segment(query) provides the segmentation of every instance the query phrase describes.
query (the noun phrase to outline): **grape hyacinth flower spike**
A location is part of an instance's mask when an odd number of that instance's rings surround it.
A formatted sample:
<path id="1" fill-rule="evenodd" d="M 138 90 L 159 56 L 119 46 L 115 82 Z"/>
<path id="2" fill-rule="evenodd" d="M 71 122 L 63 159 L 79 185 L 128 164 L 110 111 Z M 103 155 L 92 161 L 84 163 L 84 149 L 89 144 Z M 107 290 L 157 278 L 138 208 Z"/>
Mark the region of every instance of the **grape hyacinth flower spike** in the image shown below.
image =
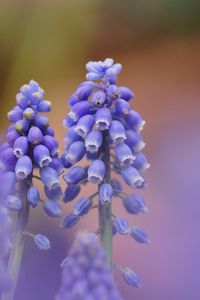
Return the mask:
<path id="1" fill-rule="evenodd" d="M 0 148 L 0 170 L 8 180 L 7 190 L 4 196 L 4 203 L 8 209 L 16 211 L 17 219 L 15 238 L 13 242 L 13 250 L 10 255 L 8 267 L 8 271 L 11 275 L 13 283 L 13 288 L 9 293 L 2 296 L 2 300 L 9 300 L 13 299 L 24 248 L 25 236 L 31 237 L 39 249 L 49 249 L 50 244 L 47 238 L 39 233 L 35 235 L 26 231 L 29 215 L 30 206 L 34 208 L 41 203 L 44 207 L 44 211 L 50 216 L 60 216 L 62 212 L 57 200 L 62 197 L 62 193 L 59 181 L 59 175 L 63 169 L 63 165 L 58 155 L 58 143 L 54 136 L 54 130 L 50 127 L 48 118 L 41 114 L 51 111 L 51 102 L 45 99 L 44 91 L 36 81 L 32 80 L 27 84 L 23 85 L 16 97 L 16 105 L 8 114 L 8 120 L 13 124 L 8 127 L 5 142 Z M 43 183 L 46 196 L 46 201 L 42 200 L 40 194 L 38 187 L 34 186 L 35 180 L 39 180 Z"/>
<path id="2" fill-rule="evenodd" d="M 95 193 L 91 195 L 82 195 L 77 201 L 72 212 L 65 217 L 61 224 L 61 228 L 70 228 L 76 225 L 92 208 L 98 208 L 99 224 L 98 232 L 100 236 L 101 244 L 105 251 L 108 263 L 121 272 L 125 282 L 134 287 L 141 286 L 139 278 L 136 273 L 129 268 L 124 268 L 112 263 L 112 243 L 113 235 L 119 234 L 132 237 L 136 242 L 143 243 L 148 243 L 149 239 L 145 231 L 141 228 L 130 226 L 126 220 L 113 214 L 114 198 L 118 198 L 127 213 L 136 215 L 147 211 L 146 205 L 142 196 L 137 193 L 138 189 L 142 189 L 146 187 L 146 183 L 143 173 L 150 166 L 147 161 L 146 157 L 139 152 L 146 146 L 141 137 L 141 131 L 145 123 L 139 113 L 132 109 L 131 100 L 135 94 L 127 87 L 117 85 L 117 78 L 122 68 L 121 64 L 115 62 L 110 58 L 104 59 L 106 61 L 88 62 L 86 65 L 87 72 L 85 81 L 80 84 L 69 100 L 70 110 L 63 123 L 68 130 L 65 136 L 64 142 L 65 144 L 62 159 L 65 166 L 68 170 L 64 176 L 67 185 L 64 198 L 64 202 L 72 201 L 79 195 L 82 184 L 94 184 L 98 185 Z M 124 183 L 136 191 L 130 195 L 123 191 Z M 122 181 L 120 181 L 114 177 L 114 173 L 121 175 Z M 87 158 L 81 164 L 81 166 L 76 165 L 84 158 Z M 83 168 L 84 162 L 87 163 Z"/>
<path id="3" fill-rule="evenodd" d="M 99 246 L 97 242 L 97 238 L 96 234 L 83 232 L 78 234 L 69 254 L 68 258 L 65 258 L 61 265 L 63 269 L 62 276 L 62 280 L 60 289 L 56 297 L 56 300 L 73 300 L 77 299 L 84 300 L 82 299 L 108 300 L 122 300 L 117 290 L 116 286 L 112 277 L 112 271 L 111 266 L 109 266 L 107 262 L 105 253 L 103 249 Z"/>

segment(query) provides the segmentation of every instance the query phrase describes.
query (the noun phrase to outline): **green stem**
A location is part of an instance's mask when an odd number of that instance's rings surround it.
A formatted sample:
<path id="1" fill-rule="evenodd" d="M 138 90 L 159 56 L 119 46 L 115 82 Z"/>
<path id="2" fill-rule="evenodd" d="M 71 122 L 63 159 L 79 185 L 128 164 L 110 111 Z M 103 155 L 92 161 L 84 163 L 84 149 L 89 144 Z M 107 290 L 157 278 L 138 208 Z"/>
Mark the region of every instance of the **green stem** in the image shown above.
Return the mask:
<path id="1" fill-rule="evenodd" d="M 7 293 L 2 295 L 2 296 L 1 300 L 14 300 L 15 293 L 18 279 L 21 265 L 23 256 L 25 239 L 24 231 L 25 231 L 27 226 L 29 214 L 29 205 L 27 201 L 26 200 L 27 191 L 29 187 L 29 185 L 25 182 L 20 182 L 19 185 L 19 196 L 23 203 L 23 207 L 18 213 L 16 224 L 14 239 L 14 240 L 11 251 L 8 264 L 8 272 L 12 281 L 12 289 Z"/>
<path id="2" fill-rule="evenodd" d="M 109 264 L 112 264 L 112 216 L 111 218 L 112 212 L 112 208 L 111 203 L 99 203 L 99 219 L 100 237 L 101 243 L 106 253 Z M 110 155 L 109 136 L 108 131 L 104 131 L 103 136 L 103 147 L 102 151 L 103 155 L 102 156 L 102 160 L 104 163 L 106 167 L 106 173 L 104 179 L 104 183 L 110 183 Z"/>

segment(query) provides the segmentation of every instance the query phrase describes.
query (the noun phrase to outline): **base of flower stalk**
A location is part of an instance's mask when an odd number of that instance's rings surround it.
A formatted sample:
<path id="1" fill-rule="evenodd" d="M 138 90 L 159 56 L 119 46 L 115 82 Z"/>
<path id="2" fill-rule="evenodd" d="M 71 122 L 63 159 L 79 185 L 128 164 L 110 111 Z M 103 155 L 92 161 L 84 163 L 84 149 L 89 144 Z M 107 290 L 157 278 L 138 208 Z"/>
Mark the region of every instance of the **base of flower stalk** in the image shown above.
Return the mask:
<path id="1" fill-rule="evenodd" d="M 16 224 L 15 232 L 14 235 L 14 239 L 11 250 L 9 259 L 7 271 L 11 279 L 12 283 L 12 287 L 10 291 L 2 295 L 1 300 L 14 300 L 15 293 L 18 279 L 22 261 L 24 249 L 25 239 L 24 231 L 26 230 L 27 222 L 28 224 L 29 210 L 29 205 L 26 199 L 27 191 L 29 187 L 29 185 L 25 183 L 19 183 L 19 196 L 21 199 L 23 203 L 23 207 L 18 213 Z"/>

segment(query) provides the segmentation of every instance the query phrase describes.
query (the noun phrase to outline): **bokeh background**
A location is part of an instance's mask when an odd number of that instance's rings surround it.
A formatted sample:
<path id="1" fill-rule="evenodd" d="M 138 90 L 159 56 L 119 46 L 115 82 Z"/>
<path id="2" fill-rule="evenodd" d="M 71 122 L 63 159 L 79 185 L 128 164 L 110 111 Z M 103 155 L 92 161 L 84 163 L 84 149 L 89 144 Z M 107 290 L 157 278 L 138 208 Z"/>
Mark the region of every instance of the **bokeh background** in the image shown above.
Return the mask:
<path id="1" fill-rule="evenodd" d="M 128 216 L 129 224 L 142 226 L 148 231 L 152 241 L 151 245 L 139 245 L 129 238 L 115 237 L 114 260 L 124 266 L 130 266 L 142 277 L 143 285 L 141 289 L 135 290 L 126 286 L 117 274 L 116 278 L 120 290 L 125 300 L 200 300 L 200 294 L 200 178 L 200 48 L 200 2 L 196 0 L 128 0 L 124 1 L 116 0 L 67 0 L 0 0 L 0 130 L 4 132 L 7 126 L 6 113 L 15 104 L 15 95 L 22 84 L 27 82 L 32 78 L 39 82 L 46 92 L 47 98 L 53 102 L 53 111 L 50 115 L 50 120 L 62 147 L 62 139 L 65 132 L 61 123 L 68 110 L 67 99 L 85 75 L 85 63 L 89 60 L 103 60 L 108 56 L 123 64 L 123 71 L 119 79 L 120 84 L 128 86 L 134 90 L 136 97 L 132 104 L 135 109 L 140 112 L 146 121 L 146 125 L 143 135 L 147 145 L 144 151 L 152 165 L 147 175 L 149 186 L 143 193 L 149 208 L 149 213 L 136 217 Z M 15 300 L 52 300 L 60 283 L 60 262 L 65 257 L 76 232 L 81 229 L 95 230 L 97 225 L 97 215 L 93 213 L 85 218 L 75 229 L 63 232 L 58 226 L 60 220 L 51 220 L 40 208 L 32 211 L 29 230 L 35 233 L 42 232 L 52 239 L 52 249 L 48 252 L 39 252 L 33 244 L 31 240 L 27 239 L 25 254 Z M 120 204 L 116 201 L 114 210 L 124 217 Z M 71 204 L 63 206 L 65 214 L 71 210 Z"/>

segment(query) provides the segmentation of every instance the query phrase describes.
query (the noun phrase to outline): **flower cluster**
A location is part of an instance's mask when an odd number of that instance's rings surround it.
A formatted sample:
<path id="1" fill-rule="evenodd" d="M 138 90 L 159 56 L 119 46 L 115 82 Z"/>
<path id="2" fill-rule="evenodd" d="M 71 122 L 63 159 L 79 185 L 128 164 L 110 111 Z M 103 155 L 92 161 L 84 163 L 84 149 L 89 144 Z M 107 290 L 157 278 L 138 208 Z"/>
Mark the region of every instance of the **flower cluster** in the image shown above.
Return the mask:
<path id="1" fill-rule="evenodd" d="M 84 299 L 91 300 L 120 300 L 121 298 L 117 291 L 112 275 L 111 267 L 107 264 L 106 260 L 106 256 L 103 250 L 97 243 L 96 235 L 91 233 L 79 233 L 70 252 L 68 257 L 64 260 L 62 264 L 63 270 L 62 281 L 60 289 L 56 299 L 61 300 L 74 300 L 78 299 L 80 300 Z"/>
<path id="2" fill-rule="evenodd" d="M 67 202 L 76 198 L 80 192 L 80 187 L 82 183 L 91 182 L 89 183 L 98 184 L 98 192 L 90 196 L 80 198 L 76 203 L 72 212 L 63 221 L 61 225 L 64 228 L 69 228 L 77 224 L 82 216 L 86 215 L 91 208 L 96 207 L 109 207 L 108 213 L 104 214 L 104 217 L 109 214 L 112 219 L 112 227 L 113 235 L 117 233 L 126 235 L 129 234 L 138 242 L 145 243 L 149 242 L 149 238 L 142 228 L 134 227 L 129 227 L 128 222 L 124 219 L 115 217 L 111 210 L 112 197 L 117 197 L 122 200 L 122 204 L 127 212 L 135 215 L 147 211 L 146 205 L 142 196 L 136 193 L 129 195 L 123 192 L 121 182 L 112 177 L 113 172 L 120 174 L 127 185 L 135 189 L 142 189 L 147 186 L 144 176 L 144 171 L 150 166 L 147 161 L 146 157 L 140 151 L 144 148 L 145 144 L 140 133 L 145 123 L 139 113 L 132 109 L 129 101 L 134 98 L 134 94 L 129 88 L 117 85 L 117 77 L 123 67 L 119 63 L 114 63 L 112 59 L 108 58 L 102 62 L 87 62 L 86 67 L 88 72 L 86 76 L 87 80 L 81 83 L 68 101 L 71 108 L 63 123 L 68 130 L 64 138 L 65 146 L 64 154 L 62 156 L 62 161 L 65 167 L 70 169 L 63 177 L 67 184 L 63 200 Z M 90 164 L 85 167 L 75 165 L 85 157 Z M 94 202 L 94 198 L 98 195 L 98 201 L 96 205 Z M 100 228 L 100 231 L 106 231 L 105 228 Z M 132 286 L 140 286 L 134 283 Z M 100 215 L 102 210 L 98 210 Z"/>
<path id="3" fill-rule="evenodd" d="M 51 102 L 44 99 L 44 91 L 37 82 L 32 80 L 27 84 L 23 85 L 16 97 L 16 105 L 8 114 L 8 120 L 13 123 L 7 128 L 6 141 L 0 148 L 0 168 L 10 179 L 10 185 L 12 185 L 11 193 L 6 200 L 6 204 L 11 210 L 20 210 L 24 205 L 21 198 L 16 196 L 14 187 L 15 183 L 25 183 L 30 185 L 27 191 L 26 199 L 32 207 L 36 207 L 40 201 L 40 194 L 38 189 L 33 186 L 32 179 L 35 177 L 33 171 L 38 169 L 43 183 L 47 199 L 44 203 L 44 209 L 50 216 L 59 216 L 62 212 L 59 205 L 56 201 L 62 194 L 58 177 L 63 168 L 62 163 L 58 156 L 58 143 L 54 136 L 54 131 L 49 125 L 49 121 L 47 117 L 40 114 L 51 111 Z"/>

